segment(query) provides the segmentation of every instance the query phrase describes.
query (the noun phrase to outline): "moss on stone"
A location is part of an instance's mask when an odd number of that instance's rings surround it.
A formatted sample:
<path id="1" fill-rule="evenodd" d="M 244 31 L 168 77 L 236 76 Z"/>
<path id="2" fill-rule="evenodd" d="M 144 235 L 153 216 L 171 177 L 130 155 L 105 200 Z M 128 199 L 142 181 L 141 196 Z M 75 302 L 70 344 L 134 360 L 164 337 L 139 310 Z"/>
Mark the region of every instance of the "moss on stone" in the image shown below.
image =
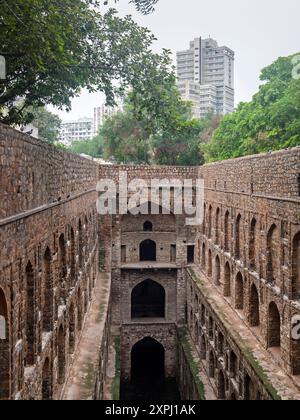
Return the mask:
<path id="1" fill-rule="evenodd" d="M 114 342 L 115 352 L 115 375 L 112 382 L 111 391 L 112 399 L 115 400 L 119 400 L 120 398 L 120 388 L 121 372 L 120 351 L 120 337 L 116 337 Z"/>
<path id="2" fill-rule="evenodd" d="M 180 342 L 184 350 L 187 359 L 194 379 L 200 399 L 201 400 L 206 400 L 205 393 L 205 389 L 203 384 L 199 377 L 199 369 L 195 361 L 192 353 L 192 349 L 189 341 L 187 337 L 187 332 L 185 327 L 178 329 L 178 334 Z"/>
<path id="3" fill-rule="evenodd" d="M 282 399 L 278 392 L 270 382 L 266 373 L 254 355 L 250 348 L 245 346 L 242 339 L 238 333 L 233 330 L 232 335 L 237 344 L 246 360 L 251 366 L 264 385 L 266 389 L 274 400 L 280 400 Z M 190 273 L 195 283 L 199 286 L 201 291 L 205 296 L 208 301 L 212 301 L 209 298 L 209 294 L 207 289 L 202 283 L 198 277 L 193 270 L 189 268 Z M 228 319 L 226 315 L 222 309 L 213 301 L 213 306 L 215 311 L 220 318 L 222 322 L 229 323 Z"/>
<path id="4" fill-rule="evenodd" d="M 93 397 L 94 388 L 95 384 L 96 371 L 94 363 L 90 362 L 87 365 L 86 371 L 85 374 L 84 387 L 86 388 L 87 392 L 85 396 L 85 399 L 92 399 Z"/>

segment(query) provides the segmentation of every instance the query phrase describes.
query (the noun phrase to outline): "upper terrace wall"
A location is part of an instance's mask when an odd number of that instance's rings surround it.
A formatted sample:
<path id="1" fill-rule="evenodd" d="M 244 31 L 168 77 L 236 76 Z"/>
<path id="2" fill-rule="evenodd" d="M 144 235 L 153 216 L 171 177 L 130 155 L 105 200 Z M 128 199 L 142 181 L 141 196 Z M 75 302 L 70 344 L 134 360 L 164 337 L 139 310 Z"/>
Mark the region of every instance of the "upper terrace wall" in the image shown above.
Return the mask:
<path id="1" fill-rule="evenodd" d="M 260 155 L 249 156 L 233 160 L 229 160 L 212 164 L 205 165 L 199 168 L 199 176 L 205 178 L 205 187 L 226 192 L 230 192 L 254 194 L 277 197 L 299 198 L 300 194 L 300 148 L 295 148 L 291 149 Z"/>
<path id="2" fill-rule="evenodd" d="M 19 132 L 0 123 L 0 154 L 1 158 L 0 173 L 0 218 L 3 219 L 22 212 L 47 204 L 56 203 L 82 192 L 95 189 L 98 175 L 98 165 L 92 161 L 56 148 L 46 143 Z"/>
<path id="3" fill-rule="evenodd" d="M 99 172 L 100 178 L 110 178 L 117 182 L 119 178 L 119 174 L 123 171 L 127 173 L 128 181 L 139 178 L 145 180 L 150 181 L 153 179 L 157 179 L 161 180 L 165 178 L 170 180 L 174 178 L 182 180 L 187 179 L 196 179 L 198 172 L 198 167 L 185 167 L 155 166 L 133 165 L 121 165 L 119 166 L 113 165 L 111 166 L 99 166 Z"/>

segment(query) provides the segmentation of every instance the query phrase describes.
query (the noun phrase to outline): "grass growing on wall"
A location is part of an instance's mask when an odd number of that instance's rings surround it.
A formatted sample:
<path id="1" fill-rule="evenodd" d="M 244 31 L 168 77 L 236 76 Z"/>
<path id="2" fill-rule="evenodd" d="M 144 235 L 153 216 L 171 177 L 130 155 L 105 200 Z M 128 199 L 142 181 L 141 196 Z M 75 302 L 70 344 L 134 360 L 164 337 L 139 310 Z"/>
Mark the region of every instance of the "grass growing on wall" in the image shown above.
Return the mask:
<path id="1" fill-rule="evenodd" d="M 187 337 L 187 333 L 186 328 L 183 327 L 178 330 L 179 339 L 184 351 L 186 357 L 194 379 L 200 399 L 201 400 L 206 400 L 205 391 L 204 386 L 199 377 L 199 369 L 193 357 L 192 350 L 190 343 Z"/>
<path id="2" fill-rule="evenodd" d="M 243 341 L 240 336 L 236 331 L 232 330 L 231 332 L 232 336 L 240 349 L 242 354 L 251 366 L 257 375 L 264 385 L 266 389 L 269 393 L 273 400 L 282 400 L 282 399 L 278 392 L 269 380 L 267 375 L 263 368 L 255 357 L 253 353 L 249 347 L 246 347 Z M 209 293 L 199 278 L 192 269 L 189 269 L 190 274 L 205 296 L 208 302 L 210 302 Z M 227 319 L 226 315 L 223 311 L 218 305 L 214 303 L 214 308 L 217 314 L 222 321 L 229 324 L 229 320 Z"/>
<path id="3" fill-rule="evenodd" d="M 121 370 L 120 349 L 120 337 L 116 337 L 115 340 L 114 344 L 115 350 L 115 375 L 113 380 L 111 389 L 112 399 L 115 400 L 119 400 L 120 398 L 120 386 Z"/>

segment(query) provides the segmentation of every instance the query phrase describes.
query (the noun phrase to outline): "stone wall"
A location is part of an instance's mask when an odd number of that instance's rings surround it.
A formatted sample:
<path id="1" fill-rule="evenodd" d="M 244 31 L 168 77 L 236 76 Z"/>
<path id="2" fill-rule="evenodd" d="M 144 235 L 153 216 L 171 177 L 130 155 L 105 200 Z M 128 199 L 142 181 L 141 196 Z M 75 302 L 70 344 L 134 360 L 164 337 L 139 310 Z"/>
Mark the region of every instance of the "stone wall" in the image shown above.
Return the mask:
<path id="1" fill-rule="evenodd" d="M 138 342 L 149 336 L 164 346 L 167 377 L 180 378 L 180 383 L 188 383 L 192 373 L 191 366 L 177 338 L 177 328 L 186 325 L 218 399 L 274 399 L 279 395 L 296 400 L 299 395 L 300 341 L 292 338 L 293 316 L 300 315 L 300 148 L 206 165 L 200 168 L 141 166 L 100 166 L 90 160 L 62 151 L 0 124 L 0 176 L 0 399 L 60 399 L 77 347 L 99 270 L 111 272 L 111 295 L 107 307 L 107 321 L 100 352 L 99 373 L 95 390 L 95 398 L 103 398 L 109 347 L 115 336 L 121 336 L 121 374 L 123 380 L 129 380 L 131 372 L 131 349 Z M 152 216 L 116 215 L 98 216 L 96 210 L 96 184 L 99 179 L 108 178 L 117 181 L 125 170 L 129 181 L 139 178 L 147 190 L 152 179 L 182 180 L 203 178 L 205 183 L 205 213 L 203 226 L 186 226 L 185 215 L 163 215 L 164 203 L 160 201 L 160 214 Z M 131 317 L 132 291 L 149 279 L 165 291 L 164 317 L 136 319 Z M 243 333 L 239 341 L 217 311 L 220 305 L 239 318 L 235 328 L 242 328 Z M 256 366 L 258 355 L 271 365 L 275 375 L 267 380 Z M 149 262 L 140 257 L 145 243 L 156 249 L 155 258 Z M 180 391 L 185 398 L 196 397 L 195 382 L 192 386 Z M 185 272 L 190 265 L 195 272 L 195 277 Z M 245 343 L 250 339 L 249 353 L 245 355 Z M 170 204 L 174 203 L 174 191 L 171 191 Z M 161 201 L 164 193 L 161 189 L 159 193 Z"/>
<path id="2" fill-rule="evenodd" d="M 0 124 L 1 185 L 0 256 L 0 319 L 6 330 L 5 336 L 0 338 L 0 399 L 46 399 L 59 398 L 67 376 L 82 330 L 98 271 L 98 252 L 96 199 L 97 165 L 86 159 L 64 152 Z"/>
<path id="3" fill-rule="evenodd" d="M 199 176 L 205 180 L 205 220 L 199 232 L 198 251 L 199 262 L 202 270 L 229 300 L 233 308 L 240 311 L 249 327 L 258 327 L 260 339 L 264 347 L 280 350 L 278 360 L 284 367 L 288 373 L 296 375 L 300 373 L 300 341 L 291 339 L 292 317 L 299 314 L 300 282 L 299 258 L 300 254 L 300 192 L 299 188 L 300 158 L 300 148 L 285 151 L 228 161 L 199 168 Z"/>

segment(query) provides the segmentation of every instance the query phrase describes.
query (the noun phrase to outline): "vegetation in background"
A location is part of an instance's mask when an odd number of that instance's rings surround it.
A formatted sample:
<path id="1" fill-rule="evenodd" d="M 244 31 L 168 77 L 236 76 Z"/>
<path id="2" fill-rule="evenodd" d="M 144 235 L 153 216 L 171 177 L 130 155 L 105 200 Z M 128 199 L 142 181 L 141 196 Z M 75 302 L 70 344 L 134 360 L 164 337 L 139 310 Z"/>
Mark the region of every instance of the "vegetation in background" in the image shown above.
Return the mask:
<path id="1" fill-rule="evenodd" d="M 293 69 L 292 56 L 288 57 L 281 57 L 269 66 L 262 70 L 260 78 L 264 83 L 260 87 L 259 91 L 250 103 L 241 103 L 235 113 L 224 117 L 218 129 L 214 133 L 211 142 L 204 148 L 206 160 L 208 162 L 232 158 L 291 147 L 300 145 L 300 79 L 293 78 Z"/>
<path id="2" fill-rule="evenodd" d="M 130 16 L 123 18 L 119 17 L 116 11 L 103 5 L 103 1 L 95 0 L 15 0 L 11 2 L 1 2 L 0 55 L 5 56 L 7 67 L 7 79 L 0 82 L 0 121 L 4 123 L 24 125 L 32 121 L 30 114 L 25 111 L 28 106 L 40 107 L 49 104 L 59 108 L 70 110 L 72 98 L 79 95 L 83 87 L 90 92 L 100 91 L 106 95 L 108 105 L 114 106 L 116 95 L 122 95 L 130 88 L 135 95 L 147 93 L 147 99 L 142 105 L 160 112 L 160 99 L 156 88 L 157 84 L 164 86 L 175 80 L 170 51 L 165 50 L 160 54 L 153 53 L 151 48 L 155 38 L 146 28 L 139 27 Z M 144 13 L 150 12 L 154 0 L 133 0 L 136 6 Z M 19 106 L 21 98 L 23 106 Z"/>
<path id="3" fill-rule="evenodd" d="M 103 139 L 101 135 L 100 134 L 98 135 L 92 139 L 77 141 L 72 144 L 69 149 L 71 151 L 78 154 L 83 154 L 88 155 L 95 158 L 101 158 L 103 155 Z"/>
<path id="4" fill-rule="evenodd" d="M 49 111 L 44 107 L 31 107 L 26 108 L 26 112 L 29 116 L 29 119 L 32 120 L 32 124 L 39 130 L 39 138 L 51 144 L 57 143 L 61 126 L 61 121 L 59 117 Z"/>
<path id="5" fill-rule="evenodd" d="M 135 5 L 136 9 L 140 12 L 144 14 L 148 14 L 154 11 L 154 5 L 160 0 L 130 0 L 129 3 L 131 3 Z M 102 0 L 104 1 L 104 5 L 108 5 L 111 2 L 117 3 L 119 0 Z"/>
<path id="6" fill-rule="evenodd" d="M 143 96 L 132 94 L 128 96 L 124 111 L 112 116 L 106 120 L 100 131 L 100 135 L 103 139 L 104 155 L 105 159 L 111 159 L 119 163 L 149 164 L 151 163 L 169 165 L 199 165 L 203 163 L 203 156 L 199 145 L 200 141 L 207 141 L 207 131 L 213 122 L 216 123 L 216 117 L 210 115 L 206 118 L 199 120 L 192 118 L 192 107 L 190 103 L 181 100 L 177 89 L 174 83 L 171 83 L 167 90 L 158 84 L 156 88 L 161 99 L 161 112 L 157 113 L 154 107 L 148 106 L 147 111 L 143 103 L 147 98 L 148 94 L 146 90 Z"/>

